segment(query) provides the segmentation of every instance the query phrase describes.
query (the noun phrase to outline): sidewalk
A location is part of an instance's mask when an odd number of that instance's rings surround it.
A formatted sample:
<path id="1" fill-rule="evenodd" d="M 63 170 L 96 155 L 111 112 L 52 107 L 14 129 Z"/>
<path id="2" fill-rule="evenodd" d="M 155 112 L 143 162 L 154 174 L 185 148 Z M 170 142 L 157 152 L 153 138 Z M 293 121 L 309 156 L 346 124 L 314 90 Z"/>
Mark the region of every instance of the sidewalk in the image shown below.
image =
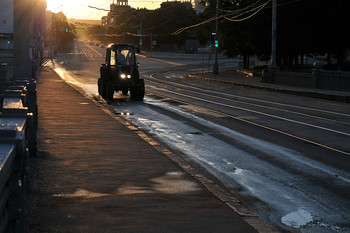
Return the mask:
<path id="1" fill-rule="evenodd" d="M 263 222 L 254 216 L 243 216 L 234 211 L 210 192 L 200 183 L 152 145 L 157 143 L 148 143 L 134 131 L 101 110 L 95 102 L 86 98 L 59 78 L 51 69 L 44 67 L 37 81 L 39 117 L 38 144 L 38 156 L 34 160 L 34 170 L 31 200 L 31 208 L 28 215 L 29 232 L 89 233 L 128 232 L 194 233 L 213 232 L 240 232 L 244 233 L 257 232 L 248 222 L 256 226 Z M 276 232 L 265 230 L 262 226 L 259 232 Z"/>
<path id="2" fill-rule="evenodd" d="M 297 95 L 316 98 L 336 101 L 341 102 L 350 103 L 350 92 L 346 92 L 338 91 L 307 88 L 290 86 L 274 84 L 265 83 L 261 83 L 261 78 L 253 76 L 251 77 L 244 74 L 233 71 L 220 71 L 218 76 L 210 73 L 187 75 L 191 78 L 196 78 L 213 82 L 217 82 L 232 85 L 248 87 L 277 92 Z"/>

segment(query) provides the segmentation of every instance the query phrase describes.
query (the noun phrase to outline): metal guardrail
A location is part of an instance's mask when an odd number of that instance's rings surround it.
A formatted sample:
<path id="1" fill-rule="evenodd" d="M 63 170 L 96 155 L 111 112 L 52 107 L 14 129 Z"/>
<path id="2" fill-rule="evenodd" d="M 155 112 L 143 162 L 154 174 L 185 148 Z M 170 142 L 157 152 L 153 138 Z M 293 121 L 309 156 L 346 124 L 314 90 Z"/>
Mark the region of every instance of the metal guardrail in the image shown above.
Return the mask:
<path id="1" fill-rule="evenodd" d="M 36 100 L 36 82 L 27 80 L 16 80 L 4 93 L 3 106 L 1 110 L 0 121 L 0 233 L 9 232 L 21 233 L 26 232 L 26 210 L 25 205 L 26 195 L 29 191 L 29 163 L 30 155 L 34 156 L 36 152 L 37 109 Z"/>
<path id="2" fill-rule="evenodd" d="M 338 71 L 329 71 L 321 69 L 318 67 L 314 68 L 312 73 L 313 81 L 313 87 L 316 88 L 329 90 L 346 91 L 350 91 L 350 72 Z"/>

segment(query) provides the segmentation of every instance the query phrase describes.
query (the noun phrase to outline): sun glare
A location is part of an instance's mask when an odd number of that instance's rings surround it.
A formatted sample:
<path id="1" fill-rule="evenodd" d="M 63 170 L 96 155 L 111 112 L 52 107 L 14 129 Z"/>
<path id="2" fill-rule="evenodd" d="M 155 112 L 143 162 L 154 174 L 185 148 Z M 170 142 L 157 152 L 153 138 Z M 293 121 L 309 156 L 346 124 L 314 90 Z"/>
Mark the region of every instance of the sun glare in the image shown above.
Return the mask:
<path id="1" fill-rule="evenodd" d="M 87 0 L 47 0 L 47 10 L 57 13 L 62 11 L 67 17 L 78 16 L 84 16 L 85 13 L 86 15 L 86 10 L 88 10 L 88 4 L 89 4 Z"/>
<path id="2" fill-rule="evenodd" d="M 106 0 L 102 1 L 103 3 L 102 5 L 100 0 L 47 0 L 47 10 L 57 13 L 61 11 L 69 18 L 96 19 L 101 19 L 101 17 L 107 15 L 107 12 L 105 11 L 94 9 L 88 6 L 93 6 L 105 9 L 109 9 L 109 5 L 114 1 L 112 0 L 108 1 Z M 129 0 L 129 5 L 135 8 L 139 7 L 141 8 L 146 7 L 149 9 L 154 9 L 159 7 L 160 0 L 155 2 L 145 1 L 144 2 L 140 1 L 135 1 Z"/>
<path id="3" fill-rule="evenodd" d="M 60 10 L 63 6 L 63 1 L 59 0 L 47 0 L 47 10 L 48 10 L 56 12 Z"/>

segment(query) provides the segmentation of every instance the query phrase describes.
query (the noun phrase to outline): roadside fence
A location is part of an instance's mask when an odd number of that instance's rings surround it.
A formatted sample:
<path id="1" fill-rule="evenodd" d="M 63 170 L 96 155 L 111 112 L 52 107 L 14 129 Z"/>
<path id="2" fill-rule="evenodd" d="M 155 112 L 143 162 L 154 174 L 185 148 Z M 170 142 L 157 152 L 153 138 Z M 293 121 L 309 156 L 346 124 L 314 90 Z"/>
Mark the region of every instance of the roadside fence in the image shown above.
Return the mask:
<path id="1" fill-rule="evenodd" d="M 0 117 L 0 233 L 6 232 L 17 233 L 21 233 L 26 232 L 26 197 L 29 192 L 29 182 L 30 178 L 29 165 L 29 158 L 36 155 L 37 106 L 36 101 L 36 80 L 15 80 L 3 93 L 3 99 Z"/>

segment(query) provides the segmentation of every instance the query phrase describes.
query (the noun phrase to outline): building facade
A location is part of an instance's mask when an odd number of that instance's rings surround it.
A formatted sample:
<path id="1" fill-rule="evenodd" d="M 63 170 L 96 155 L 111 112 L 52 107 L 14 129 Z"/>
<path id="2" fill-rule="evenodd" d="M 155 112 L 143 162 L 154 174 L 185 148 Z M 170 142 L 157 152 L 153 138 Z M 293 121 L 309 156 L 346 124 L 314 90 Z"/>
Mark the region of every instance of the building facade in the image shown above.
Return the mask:
<path id="1" fill-rule="evenodd" d="M 128 4 L 128 0 L 117 0 L 117 3 L 114 2 L 114 0 L 112 4 L 110 4 L 110 11 L 109 11 L 107 16 L 102 17 L 102 25 L 108 27 L 113 27 L 117 25 L 117 17 L 125 12 L 130 10 L 132 9 Z"/>
<path id="2" fill-rule="evenodd" d="M 37 66 L 41 64 L 44 47 L 46 0 L 1 0 L 0 5 L 0 64 L 1 62 L 0 82 L 10 82 L 14 79 L 29 79 L 34 77 Z"/>

